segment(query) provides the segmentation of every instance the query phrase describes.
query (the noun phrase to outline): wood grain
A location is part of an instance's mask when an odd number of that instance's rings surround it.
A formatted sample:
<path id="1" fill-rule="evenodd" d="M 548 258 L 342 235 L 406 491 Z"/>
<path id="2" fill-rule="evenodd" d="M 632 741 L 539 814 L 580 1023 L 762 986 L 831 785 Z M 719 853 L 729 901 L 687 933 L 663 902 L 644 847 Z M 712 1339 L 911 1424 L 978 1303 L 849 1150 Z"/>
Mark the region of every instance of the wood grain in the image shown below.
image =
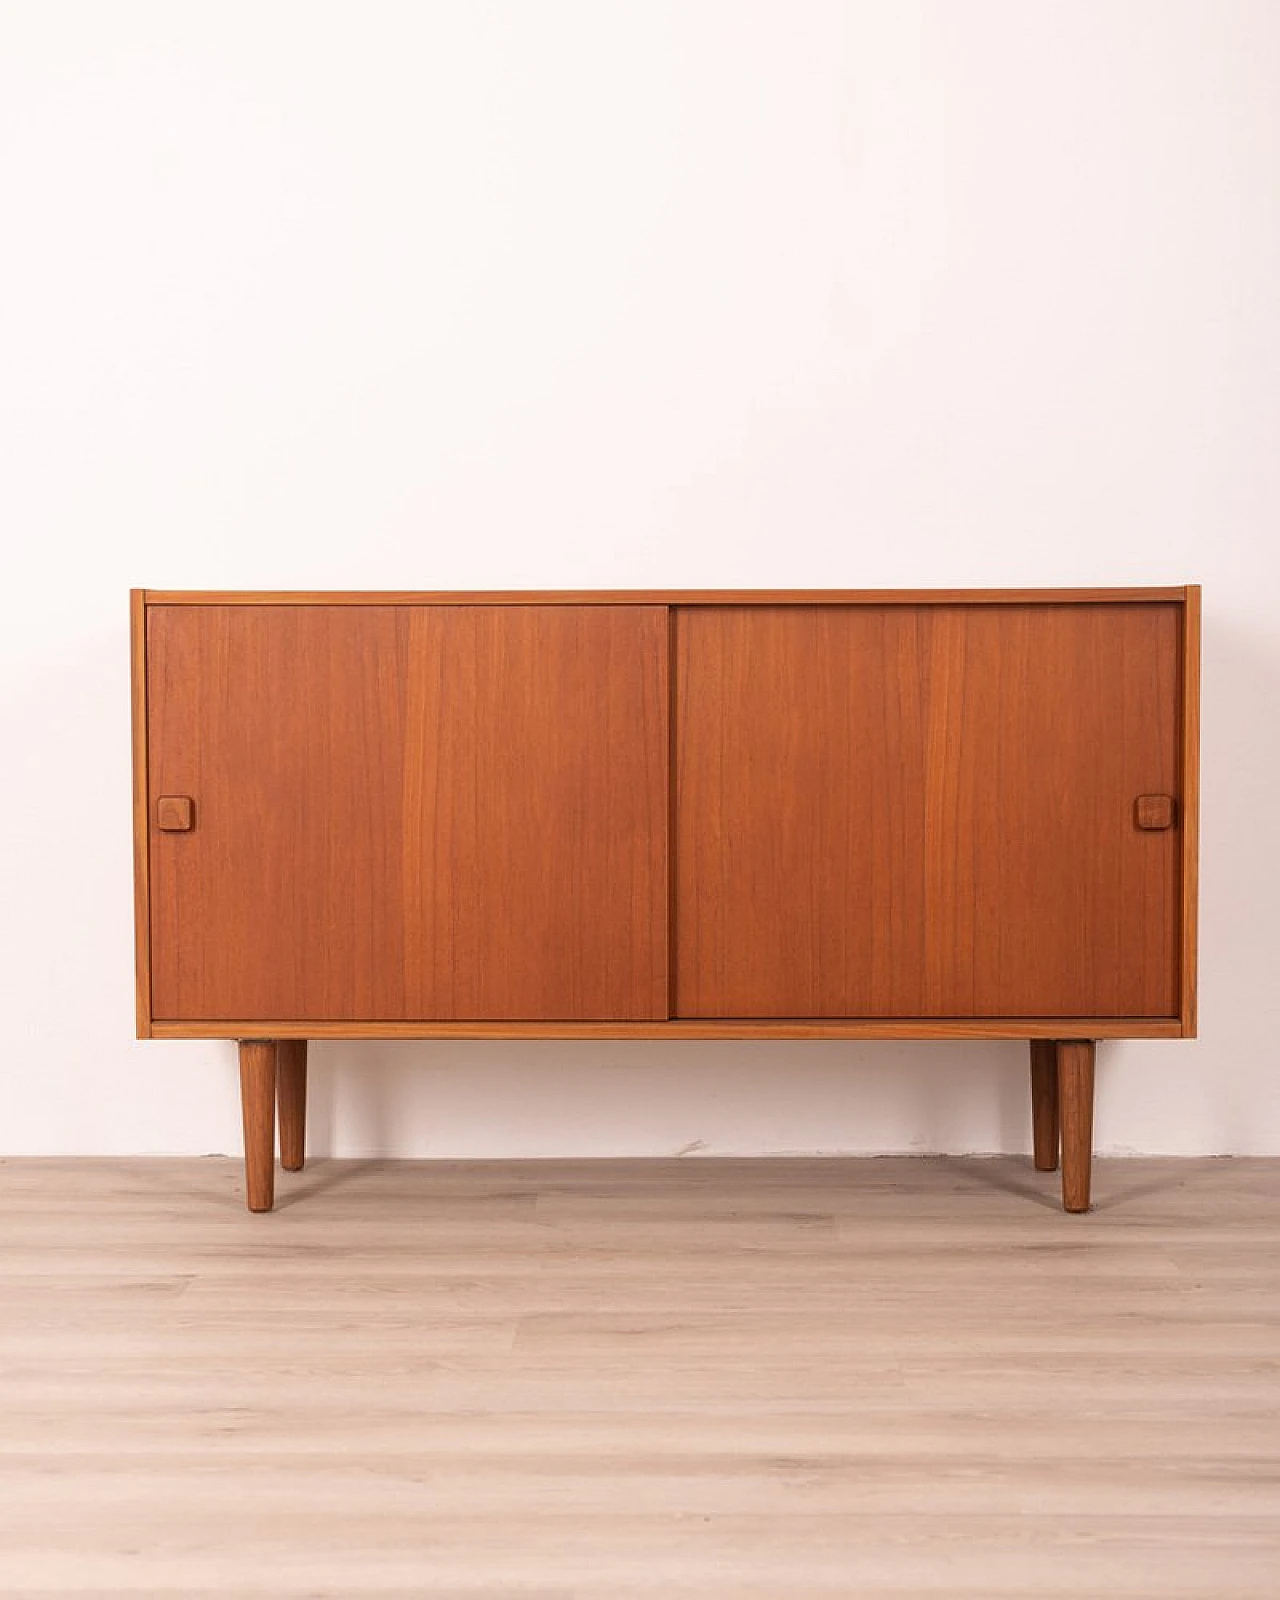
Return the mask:
<path id="1" fill-rule="evenodd" d="M 276 1045 L 271 1041 L 245 1039 L 239 1043 L 239 1057 L 244 1149 L 246 1207 L 253 1212 L 270 1211 L 273 1206 L 277 1067 Z"/>
<path id="2" fill-rule="evenodd" d="M 146 633 L 146 608 L 144 591 L 136 589 L 130 591 L 132 781 L 135 961 L 135 1005 L 136 1033 L 139 1038 L 151 1037 L 150 873 L 149 868 L 150 818 L 148 768 Z"/>
<path id="3" fill-rule="evenodd" d="M 667 1015 L 668 615 L 659 607 L 150 606 L 148 615 L 151 791 L 193 794 L 201 825 L 192 835 L 151 834 L 154 1015 L 168 1019 L 305 1018 L 312 1022 L 360 1019 L 644 1019 Z"/>
<path id="4" fill-rule="evenodd" d="M 675 1009 L 680 1017 L 1178 1016 L 1179 853 L 1177 835 L 1133 830 L 1134 796 L 1178 789 L 1179 607 L 1154 603 L 1135 605 L 694 608 L 677 612 Z"/>
<path id="5" fill-rule="evenodd" d="M 1181 740 L 1180 744 L 1181 846 L 1180 1007 L 1184 1036 L 1197 1036 L 1197 975 L 1200 789 L 1200 724 L 1201 590 L 1199 585 L 1187 587 L 1182 626 Z"/>
<path id="6" fill-rule="evenodd" d="M 4 1161 L 0 1181 L 0 1593 L 17 1596 L 257 1596 L 459 1600 L 1013 1600 L 1272 1600 L 1280 1558 L 1280 1387 L 1275 1380 L 1280 1271 L 1280 1164 L 1270 1160 L 1098 1161 L 1095 1210 L 1071 1219 L 1057 1209 L 1055 1180 L 1018 1159 L 380 1163 L 319 1161 L 286 1181 L 270 1219 L 243 1212 L 238 1160 Z"/>

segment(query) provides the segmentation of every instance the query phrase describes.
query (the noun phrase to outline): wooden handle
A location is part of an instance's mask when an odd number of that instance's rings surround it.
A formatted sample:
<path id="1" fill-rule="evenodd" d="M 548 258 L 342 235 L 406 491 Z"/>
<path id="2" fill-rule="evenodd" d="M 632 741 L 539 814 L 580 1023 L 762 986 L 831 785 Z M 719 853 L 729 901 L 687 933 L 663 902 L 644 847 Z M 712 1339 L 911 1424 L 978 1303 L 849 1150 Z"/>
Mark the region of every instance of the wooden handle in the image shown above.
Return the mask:
<path id="1" fill-rule="evenodd" d="M 1174 825 L 1176 806 L 1174 798 L 1168 795 L 1154 794 L 1138 796 L 1135 802 L 1135 821 L 1138 828 L 1143 830 L 1156 831 L 1168 829 Z"/>
<path id="2" fill-rule="evenodd" d="M 156 825 L 162 831 L 190 831 L 194 825 L 194 805 L 191 797 L 181 796 L 159 796 L 156 805 Z"/>

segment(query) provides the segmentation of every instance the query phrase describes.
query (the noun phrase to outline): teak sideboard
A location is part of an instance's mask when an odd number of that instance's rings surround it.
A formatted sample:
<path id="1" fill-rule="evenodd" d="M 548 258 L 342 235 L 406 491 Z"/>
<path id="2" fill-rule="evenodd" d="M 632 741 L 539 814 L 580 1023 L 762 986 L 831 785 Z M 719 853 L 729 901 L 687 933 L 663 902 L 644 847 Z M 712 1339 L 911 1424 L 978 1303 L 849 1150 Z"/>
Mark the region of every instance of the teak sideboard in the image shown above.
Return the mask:
<path id="1" fill-rule="evenodd" d="M 1089 1208 L 1095 1042 L 1102 1037 L 1178 1038 L 1195 1034 L 1199 588 L 846 592 L 252 593 L 133 591 L 132 603 L 138 1036 L 239 1039 L 248 1206 L 272 1208 L 277 1115 L 284 1168 L 302 1165 L 309 1037 L 1018 1038 L 1029 1040 L 1034 1164 L 1061 1171 L 1065 1208 Z"/>

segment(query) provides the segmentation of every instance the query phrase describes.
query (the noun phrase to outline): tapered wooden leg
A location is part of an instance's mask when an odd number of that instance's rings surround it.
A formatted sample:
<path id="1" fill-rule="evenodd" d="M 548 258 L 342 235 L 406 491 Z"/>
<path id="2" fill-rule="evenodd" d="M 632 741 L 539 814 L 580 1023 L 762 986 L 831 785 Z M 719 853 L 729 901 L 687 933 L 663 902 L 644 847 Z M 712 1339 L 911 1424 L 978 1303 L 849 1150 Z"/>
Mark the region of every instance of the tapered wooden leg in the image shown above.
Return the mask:
<path id="1" fill-rule="evenodd" d="M 305 1128 L 307 1069 L 307 1040 L 280 1040 L 277 1045 L 277 1098 L 281 1165 L 288 1171 L 298 1171 L 303 1168 L 305 1156 Z"/>
<path id="2" fill-rule="evenodd" d="M 1059 1118 L 1057 1048 L 1054 1040 L 1030 1040 L 1030 1063 L 1034 1164 L 1040 1171 L 1055 1171 L 1059 1163 Z"/>
<path id="3" fill-rule="evenodd" d="M 276 1044 L 268 1040 L 241 1040 L 239 1046 L 241 1091 L 244 1138 L 247 1205 L 252 1212 L 271 1211 L 274 1195 L 275 1097 L 276 1093 Z"/>
<path id="4" fill-rule="evenodd" d="M 1090 1195 L 1095 1064 L 1095 1045 L 1093 1041 L 1058 1041 L 1056 1050 L 1062 1151 L 1062 1185 L 1064 1209 L 1069 1212 L 1084 1212 L 1090 1208 Z"/>

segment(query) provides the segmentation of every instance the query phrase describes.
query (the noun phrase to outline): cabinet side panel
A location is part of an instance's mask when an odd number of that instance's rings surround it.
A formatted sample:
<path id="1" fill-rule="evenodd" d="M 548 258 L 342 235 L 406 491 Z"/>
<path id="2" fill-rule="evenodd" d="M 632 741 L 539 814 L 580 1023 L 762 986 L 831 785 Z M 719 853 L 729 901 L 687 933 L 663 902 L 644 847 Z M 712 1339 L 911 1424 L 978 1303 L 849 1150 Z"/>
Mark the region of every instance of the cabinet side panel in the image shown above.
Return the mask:
<path id="1" fill-rule="evenodd" d="M 1182 873 L 1180 1001 L 1183 1036 L 1195 1037 L 1198 1025 L 1198 876 L 1199 830 L 1201 588 L 1188 585 L 1183 617 L 1181 752 L 1182 770 Z"/>
<path id="2" fill-rule="evenodd" d="M 132 590 L 130 597 L 132 780 L 133 865 L 134 869 L 136 1030 L 139 1038 L 150 1038 L 152 1031 L 150 924 L 149 841 L 147 754 L 146 593 L 142 590 Z"/>

